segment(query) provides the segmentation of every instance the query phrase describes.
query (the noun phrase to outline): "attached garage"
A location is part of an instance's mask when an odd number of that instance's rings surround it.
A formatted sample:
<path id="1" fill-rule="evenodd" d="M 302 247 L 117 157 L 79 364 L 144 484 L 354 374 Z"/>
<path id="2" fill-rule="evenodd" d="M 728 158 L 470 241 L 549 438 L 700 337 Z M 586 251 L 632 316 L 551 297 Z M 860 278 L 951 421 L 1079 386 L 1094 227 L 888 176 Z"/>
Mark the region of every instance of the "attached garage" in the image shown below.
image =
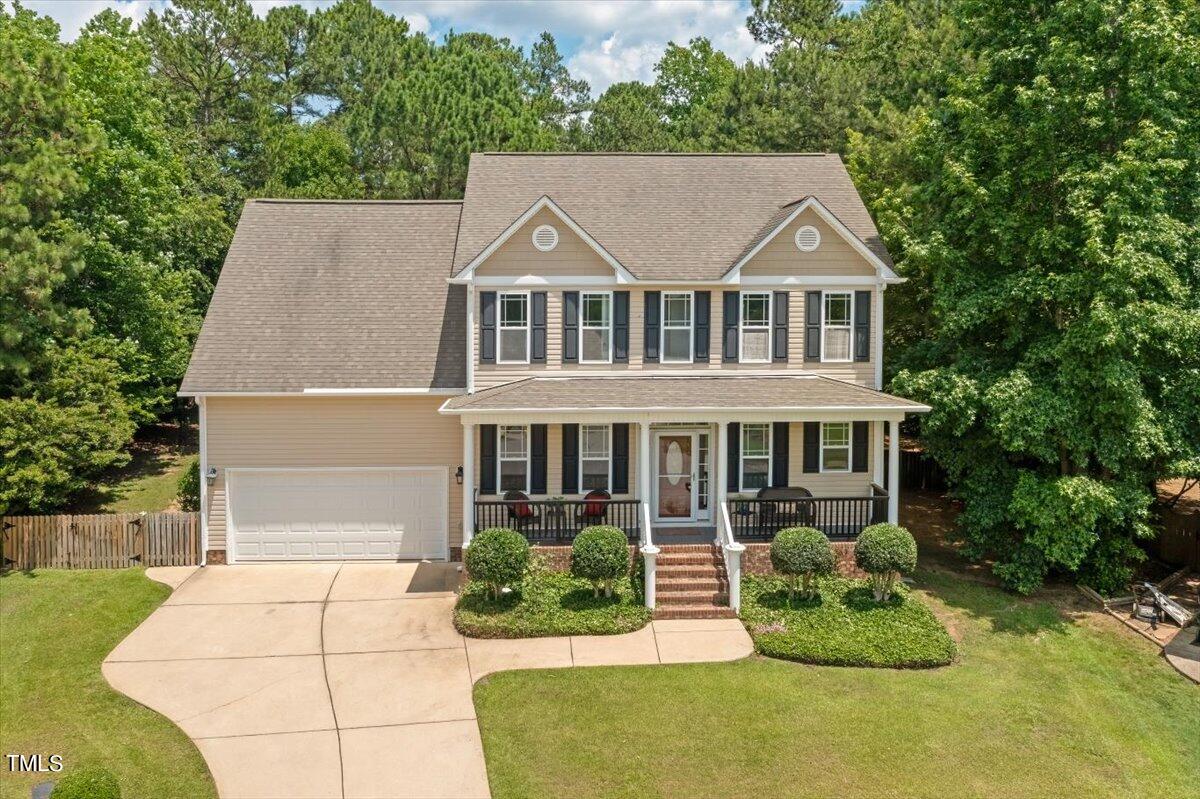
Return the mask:
<path id="1" fill-rule="evenodd" d="M 445 559 L 448 555 L 449 507 L 447 467 L 406 467 L 338 468 L 228 469 L 226 474 L 229 548 L 232 562 L 295 560 L 362 560 Z"/>

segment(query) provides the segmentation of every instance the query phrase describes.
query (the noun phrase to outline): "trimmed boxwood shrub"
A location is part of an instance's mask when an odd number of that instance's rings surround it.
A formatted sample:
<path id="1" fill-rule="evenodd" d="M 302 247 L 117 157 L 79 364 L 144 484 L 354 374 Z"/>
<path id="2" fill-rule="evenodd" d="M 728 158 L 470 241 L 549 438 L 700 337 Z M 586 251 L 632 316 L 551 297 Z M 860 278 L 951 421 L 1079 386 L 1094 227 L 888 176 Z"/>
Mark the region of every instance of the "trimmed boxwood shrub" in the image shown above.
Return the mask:
<path id="1" fill-rule="evenodd" d="M 470 577 L 487 585 L 493 597 L 499 599 L 502 589 L 513 585 L 522 579 L 529 564 L 530 550 L 528 542 L 519 532 L 506 528 L 488 528 L 472 538 L 465 555 L 465 564 Z"/>
<path id="2" fill-rule="evenodd" d="M 826 536 L 819 530 L 809 527 L 793 527 L 780 530 L 771 543 L 770 556 L 773 569 L 787 579 L 789 603 L 794 597 L 796 586 L 800 583 L 802 598 L 813 599 L 817 593 L 815 577 L 832 574 L 835 566 L 835 555 Z"/>
<path id="3" fill-rule="evenodd" d="M 629 554 L 626 536 L 620 529 L 610 526 L 593 526 L 584 529 L 575 539 L 572 546 L 571 569 L 572 575 L 592 581 L 594 596 L 598 597 L 603 587 L 605 597 L 612 597 L 614 581 L 629 573 Z"/>
<path id="4" fill-rule="evenodd" d="M 868 573 L 876 601 L 886 601 L 890 599 L 896 581 L 901 574 L 911 573 L 915 569 L 917 561 L 917 548 L 914 538 L 906 528 L 890 523 L 882 523 L 866 527 L 859 535 L 855 547 L 856 564 L 861 570 Z"/>
<path id="5" fill-rule="evenodd" d="M 121 793 L 118 783 L 114 775 L 105 769 L 97 767 L 88 767 L 69 773 L 57 783 L 51 793 L 51 799 L 120 799 Z"/>

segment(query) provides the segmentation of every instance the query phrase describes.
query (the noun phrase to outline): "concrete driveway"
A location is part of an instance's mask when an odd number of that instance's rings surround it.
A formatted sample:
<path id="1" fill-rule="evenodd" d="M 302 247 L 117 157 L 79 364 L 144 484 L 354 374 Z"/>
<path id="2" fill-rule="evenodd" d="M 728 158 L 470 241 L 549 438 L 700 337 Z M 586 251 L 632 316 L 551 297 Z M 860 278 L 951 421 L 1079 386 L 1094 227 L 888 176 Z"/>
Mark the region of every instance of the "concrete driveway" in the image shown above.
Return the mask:
<path id="1" fill-rule="evenodd" d="M 102 669 L 111 686 L 170 718 L 194 740 L 211 769 L 220 795 L 229 799 L 329 799 L 490 796 L 472 697 L 473 680 L 500 669 L 734 659 L 750 654 L 751 642 L 737 620 L 658 622 L 630 635 L 501 641 L 465 640 L 452 626 L 451 614 L 458 575 L 452 564 L 289 564 L 148 570 L 151 577 L 179 585 L 170 598 L 113 650 Z"/>

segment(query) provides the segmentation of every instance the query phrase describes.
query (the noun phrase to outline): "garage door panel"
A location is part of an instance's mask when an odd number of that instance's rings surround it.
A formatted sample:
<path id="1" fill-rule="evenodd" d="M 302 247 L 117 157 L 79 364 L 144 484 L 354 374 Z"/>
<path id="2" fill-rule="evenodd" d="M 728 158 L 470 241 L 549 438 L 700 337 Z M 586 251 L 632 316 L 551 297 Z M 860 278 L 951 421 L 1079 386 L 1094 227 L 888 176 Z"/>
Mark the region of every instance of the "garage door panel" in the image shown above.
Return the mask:
<path id="1" fill-rule="evenodd" d="M 444 558 L 447 554 L 448 475 L 444 468 L 434 467 L 425 469 L 267 470 L 229 470 L 230 537 L 235 560 L 336 560 L 418 558 Z"/>

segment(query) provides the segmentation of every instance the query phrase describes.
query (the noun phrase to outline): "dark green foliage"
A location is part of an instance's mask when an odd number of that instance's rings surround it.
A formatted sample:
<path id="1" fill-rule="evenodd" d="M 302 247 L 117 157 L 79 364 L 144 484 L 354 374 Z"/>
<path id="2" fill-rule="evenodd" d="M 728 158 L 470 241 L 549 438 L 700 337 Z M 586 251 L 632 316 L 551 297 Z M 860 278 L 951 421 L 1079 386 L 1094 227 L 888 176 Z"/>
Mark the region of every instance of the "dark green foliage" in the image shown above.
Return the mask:
<path id="1" fill-rule="evenodd" d="M 591 581 L 596 597 L 603 588 L 605 597 L 611 597 L 615 579 L 629 574 L 630 557 L 626 535 L 620 529 L 610 526 L 594 526 L 583 529 L 573 542 L 571 560 L 571 575 Z"/>
<path id="2" fill-rule="evenodd" d="M 199 472 L 199 463 L 198 458 L 194 458 L 186 463 L 178 481 L 178 498 L 181 509 L 185 511 L 196 511 L 200 509 L 200 486 L 202 477 Z"/>
<path id="3" fill-rule="evenodd" d="M 770 547 L 770 555 L 772 566 L 776 572 L 784 576 L 788 584 L 789 600 L 793 599 L 797 582 L 801 583 L 801 596 L 809 600 L 815 595 L 816 585 L 814 577 L 832 574 L 835 566 L 835 555 L 827 537 L 818 529 L 807 527 L 794 527 L 781 530 L 775 535 Z"/>
<path id="4" fill-rule="evenodd" d="M 888 601 L 896 581 L 903 574 L 908 574 L 915 570 L 917 562 L 917 549 L 915 540 L 906 528 L 891 523 L 882 523 L 866 527 L 858 536 L 855 546 L 855 558 L 858 568 L 870 575 L 870 579 L 877 601 Z"/>
<path id="5" fill-rule="evenodd" d="M 925 605 L 902 586 L 885 603 L 875 601 L 872 588 L 867 582 L 836 577 L 821 577 L 818 597 L 796 603 L 787 596 L 789 587 L 782 579 L 748 576 L 743 578 L 741 616 L 754 640 L 756 651 L 766 656 L 822 665 L 909 668 L 941 666 L 949 663 L 955 655 L 955 646 L 944 626 Z"/>
<path id="6" fill-rule="evenodd" d="M 121 793 L 116 777 L 106 769 L 94 767 L 68 772 L 62 779 L 57 781 L 51 795 L 51 799 L 120 799 Z"/>
<path id="7" fill-rule="evenodd" d="M 471 582 L 462 591 L 454 612 L 455 627 L 463 634 L 481 638 L 515 638 L 570 635 L 598 635 L 626 633 L 645 627 L 652 615 L 629 578 L 621 577 L 613 582 L 613 596 L 597 597 L 589 581 L 563 573 L 547 571 L 535 558 L 524 578 L 514 587 L 514 591 L 496 599 L 484 584 Z"/>
<path id="8" fill-rule="evenodd" d="M 520 580 L 525 573 L 530 560 L 530 548 L 528 542 L 520 533 L 506 528 L 489 528 L 473 537 L 465 553 L 465 565 L 470 578 L 485 584 L 495 598 L 499 598 L 503 588 L 512 586 Z"/>

